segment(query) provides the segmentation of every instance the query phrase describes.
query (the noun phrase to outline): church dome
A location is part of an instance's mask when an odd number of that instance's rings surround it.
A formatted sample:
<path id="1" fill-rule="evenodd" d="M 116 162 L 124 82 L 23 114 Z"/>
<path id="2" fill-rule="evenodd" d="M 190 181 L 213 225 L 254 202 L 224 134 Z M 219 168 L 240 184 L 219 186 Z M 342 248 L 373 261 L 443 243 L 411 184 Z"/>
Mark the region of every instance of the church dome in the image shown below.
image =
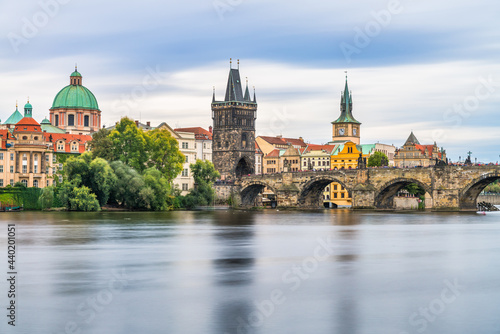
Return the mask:
<path id="1" fill-rule="evenodd" d="M 88 89 L 82 85 L 82 77 L 80 73 L 76 70 L 70 75 L 70 84 L 59 91 L 55 97 L 51 109 L 56 109 L 60 108 L 69 109 L 82 109 L 99 110 L 98 104 L 96 99 L 93 93 Z"/>

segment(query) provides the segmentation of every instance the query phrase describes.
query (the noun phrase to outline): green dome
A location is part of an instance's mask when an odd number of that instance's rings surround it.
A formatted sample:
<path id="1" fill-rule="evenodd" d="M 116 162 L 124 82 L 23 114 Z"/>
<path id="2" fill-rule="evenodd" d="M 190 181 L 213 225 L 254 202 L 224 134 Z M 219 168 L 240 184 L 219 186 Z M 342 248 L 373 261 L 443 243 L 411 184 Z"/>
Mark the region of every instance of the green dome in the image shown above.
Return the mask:
<path id="1" fill-rule="evenodd" d="M 71 75 L 71 77 L 82 77 L 82 76 L 76 69 Z"/>
<path id="2" fill-rule="evenodd" d="M 24 109 L 29 109 L 27 108 L 32 109 L 32 106 L 29 102 L 25 104 Z"/>
<path id="3" fill-rule="evenodd" d="M 40 124 L 51 124 L 49 120 L 45 117 Z"/>
<path id="4" fill-rule="evenodd" d="M 58 108 L 65 108 L 86 109 L 99 110 L 98 104 L 96 99 L 92 92 L 85 87 L 80 85 L 69 85 L 65 87 L 55 96 L 52 107 L 51 109 Z M 75 71 L 73 73 L 79 73 Z"/>

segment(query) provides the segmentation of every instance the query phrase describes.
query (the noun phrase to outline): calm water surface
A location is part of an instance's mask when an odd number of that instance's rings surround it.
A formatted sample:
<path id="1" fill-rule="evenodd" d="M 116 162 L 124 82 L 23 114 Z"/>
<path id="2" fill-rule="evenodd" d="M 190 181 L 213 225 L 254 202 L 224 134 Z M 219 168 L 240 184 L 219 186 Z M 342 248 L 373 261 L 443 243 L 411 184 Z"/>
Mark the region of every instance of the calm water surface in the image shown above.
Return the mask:
<path id="1" fill-rule="evenodd" d="M 0 253 L 2 277 L 7 277 L 7 223 L 15 223 L 17 228 L 17 316 L 15 329 L 7 324 L 7 282 L 5 278 L 0 283 L 1 320 L 0 333 L 90 333 L 95 334 L 180 333 L 205 334 L 347 333 L 388 334 L 429 333 L 500 333 L 500 215 L 450 214 L 425 213 L 421 214 L 371 213 L 334 210 L 313 212 L 181 212 L 159 213 L 0 213 Z"/>

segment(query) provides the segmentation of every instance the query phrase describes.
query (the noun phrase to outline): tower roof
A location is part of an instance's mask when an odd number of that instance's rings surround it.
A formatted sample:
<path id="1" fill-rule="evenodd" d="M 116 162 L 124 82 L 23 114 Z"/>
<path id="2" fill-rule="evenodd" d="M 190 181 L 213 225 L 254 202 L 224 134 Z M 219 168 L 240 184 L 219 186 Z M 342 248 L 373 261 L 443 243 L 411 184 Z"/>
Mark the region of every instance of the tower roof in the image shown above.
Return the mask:
<path id="1" fill-rule="evenodd" d="M 244 101 L 243 95 L 242 92 L 241 80 L 240 78 L 239 69 L 230 69 L 228 80 L 225 97 L 225 101 Z"/>
<path id="2" fill-rule="evenodd" d="M 331 123 L 351 123 L 362 124 L 354 118 L 352 114 L 352 95 L 349 91 L 348 86 L 347 77 L 346 75 L 346 79 L 344 91 L 342 95 L 341 96 L 341 114 L 338 119 Z"/>
<path id="3" fill-rule="evenodd" d="M 16 109 L 3 124 L 6 125 L 11 125 L 15 124 L 20 121 L 23 117 L 23 115 L 18 111 L 18 107 L 16 103 Z"/>
<path id="4" fill-rule="evenodd" d="M 74 82 L 60 90 L 55 97 L 51 109 L 58 108 L 67 108 L 84 109 L 99 110 L 98 104 L 96 99 L 93 93 L 88 89 L 81 84 L 81 74 L 77 72 L 75 67 L 75 70 L 70 77 L 80 77 L 74 81 Z"/>
<path id="5" fill-rule="evenodd" d="M 418 140 L 415 135 L 414 135 L 412 131 L 405 143 L 404 146 L 407 145 L 415 144 L 420 145 L 419 141 Z"/>

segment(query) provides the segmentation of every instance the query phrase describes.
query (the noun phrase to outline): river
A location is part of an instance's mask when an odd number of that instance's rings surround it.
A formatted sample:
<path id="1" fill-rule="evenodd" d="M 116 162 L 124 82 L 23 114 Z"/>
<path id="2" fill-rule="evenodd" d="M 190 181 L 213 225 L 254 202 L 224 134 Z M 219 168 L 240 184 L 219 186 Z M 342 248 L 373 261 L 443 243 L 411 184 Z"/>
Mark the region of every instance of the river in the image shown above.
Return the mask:
<path id="1" fill-rule="evenodd" d="M 403 213 L 353 212 L 344 209 L 309 212 L 283 211 L 235 211 L 151 213 L 137 212 L 65 213 L 20 212 L 0 214 L 0 255 L 3 278 L 0 284 L 1 320 L 0 333 L 47 334 L 75 333 L 108 334 L 176 334 L 258 334 L 341 333 L 365 334 L 454 333 L 500 333 L 500 234 L 500 216 L 459 213 Z M 10 289 L 7 244 L 7 224 L 15 224 L 15 298 L 7 298 Z M 10 300 L 15 302 L 15 327 L 8 325 Z"/>

